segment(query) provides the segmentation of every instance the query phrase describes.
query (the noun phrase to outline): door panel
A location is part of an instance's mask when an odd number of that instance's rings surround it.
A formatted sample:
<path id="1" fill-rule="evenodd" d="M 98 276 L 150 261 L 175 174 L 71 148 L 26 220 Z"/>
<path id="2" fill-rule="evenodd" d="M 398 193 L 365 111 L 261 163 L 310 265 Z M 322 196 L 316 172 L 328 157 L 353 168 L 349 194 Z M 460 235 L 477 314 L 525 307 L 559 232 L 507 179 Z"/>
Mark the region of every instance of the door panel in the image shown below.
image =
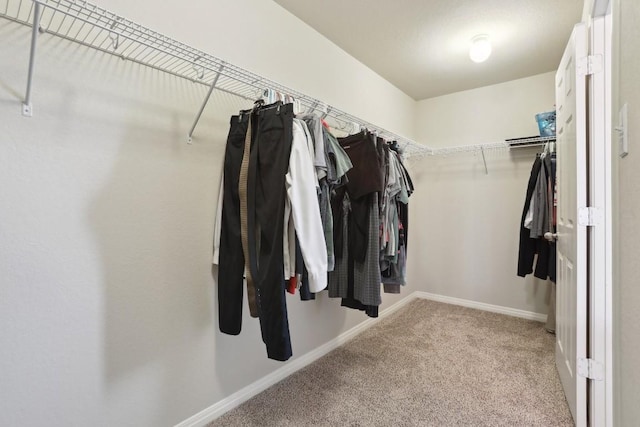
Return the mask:
<path id="1" fill-rule="evenodd" d="M 574 29 L 559 66 L 556 76 L 557 179 L 558 191 L 557 230 L 558 234 L 557 247 L 557 287 L 556 364 L 569 406 L 577 426 L 586 426 L 586 404 L 587 400 L 586 379 L 577 375 L 577 359 L 586 358 L 587 314 L 587 264 L 586 227 L 578 224 L 579 208 L 586 207 L 587 181 L 587 159 L 586 155 L 587 133 L 586 77 L 580 73 L 577 65 L 588 55 L 587 26 L 579 23 Z"/>

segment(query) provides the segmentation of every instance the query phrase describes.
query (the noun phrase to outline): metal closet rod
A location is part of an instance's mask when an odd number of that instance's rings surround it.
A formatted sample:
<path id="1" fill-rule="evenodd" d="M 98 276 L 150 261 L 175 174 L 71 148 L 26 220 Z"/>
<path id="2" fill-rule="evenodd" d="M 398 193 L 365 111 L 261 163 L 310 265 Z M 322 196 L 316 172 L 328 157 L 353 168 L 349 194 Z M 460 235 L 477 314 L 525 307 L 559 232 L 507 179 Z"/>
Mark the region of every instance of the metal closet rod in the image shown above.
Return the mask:
<path id="1" fill-rule="evenodd" d="M 161 71 L 208 86 L 209 90 L 188 134 L 190 140 L 207 103 L 214 89 L 235 95 L 248 100 L 254 100 L 259 97 L 263 90 L 268 88 L 295 98 L 307 111 L 318 110 L 325 112 L 327 116 L 341 123 L 353 123 L 376 133 L 385 139 L 398 141 L 408 155 L 422 151 L 426 147 L 398 134 L 389 131 L 307 95 L 227 62 L 134 22 L 98 6 L 83 0 L 31 0 L 31 7 L 27 9 L 24 5 L 29 0 L 5 0 L 4 11 L 0 5 L 0 16 L 13 21 L 32 26 L 32 35 L 26 94 L 23 106 L 23 115 L 32 116 L 32 90 L 37 48 L 38 34 L 46 33 Z"/>

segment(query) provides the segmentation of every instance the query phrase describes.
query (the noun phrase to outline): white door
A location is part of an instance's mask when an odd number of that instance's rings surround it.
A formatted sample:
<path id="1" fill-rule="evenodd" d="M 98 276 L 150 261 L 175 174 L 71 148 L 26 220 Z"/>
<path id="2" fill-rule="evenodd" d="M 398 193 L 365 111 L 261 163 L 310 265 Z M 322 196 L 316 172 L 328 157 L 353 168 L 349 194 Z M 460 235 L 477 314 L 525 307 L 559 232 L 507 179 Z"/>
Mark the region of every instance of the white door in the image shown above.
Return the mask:
<path id="1" fill-rule="evenodd" d="M 587 206 L 587 117 L 586 76 L 581 71 L 588 53 L 588 31 L 586 25 L 580 24 L 575 26 L 556 75 L 556 106 L 558 199 L 557 218 L 557 273 L 556 330 L 556 364 L 569 406 L 577 427 L 587 426 L 587 380 L 578 374 L 577 359 L 586 358 L 587 346 L 587 228 L 579 223 L 579 209 Z"/>

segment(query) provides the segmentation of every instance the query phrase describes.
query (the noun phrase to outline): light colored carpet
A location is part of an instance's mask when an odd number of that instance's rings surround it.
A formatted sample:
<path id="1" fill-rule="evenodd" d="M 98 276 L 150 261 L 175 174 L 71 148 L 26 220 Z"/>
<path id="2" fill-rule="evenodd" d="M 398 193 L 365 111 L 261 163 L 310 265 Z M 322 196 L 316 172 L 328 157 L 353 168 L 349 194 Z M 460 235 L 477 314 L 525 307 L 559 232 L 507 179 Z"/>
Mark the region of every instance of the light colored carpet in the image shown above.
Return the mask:
<path id="1" fill-rule="evenodd" d="M 214 421 L 210 426 L 516 426 L 573 426 L 572 420 L 554 364 L 554 337 L 546 332 L 543 324 L 502 315 L 425 300 L 416 300 L 347 343 Z"/>

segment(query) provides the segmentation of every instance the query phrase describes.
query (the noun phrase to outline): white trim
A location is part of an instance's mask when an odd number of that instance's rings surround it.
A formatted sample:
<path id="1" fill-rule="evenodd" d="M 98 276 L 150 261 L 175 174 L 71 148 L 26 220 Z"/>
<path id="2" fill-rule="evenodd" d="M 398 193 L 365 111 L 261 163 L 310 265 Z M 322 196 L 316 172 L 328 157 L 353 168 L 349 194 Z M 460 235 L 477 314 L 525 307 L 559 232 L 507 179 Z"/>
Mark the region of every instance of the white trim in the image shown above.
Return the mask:
<path id="1" fill-rule="evenodd" d="M 421 298 L 454 305 L 462 306 L 475 309 L 497 313 L 540 322 L 546 322 L 547 316 L 546 314 L 538 313 L 501 306 L 453 297 L 417 291 L 419 292 L 414 292 L 418 298 Z"/>
<path id="2" fill-rule="evenodd" d="M 605 118 L 606 134 L 609 150 L 605 150 L 606 156 L 605 188 L 607 193 L 605 204 L 605 236 L 605 268 L 606 272 L 605 283 L 605 299 L 604 304 L 605 320 L 604 340 L 605 352 L 605 400 L 604 404 L 605 418 L 605 427 L 610 427 L 614 426 L 613 387 L 613 297 L 612 291 L 613 285 L 613 188 L 613 155 L 612 133 L 613 59 L 613 19 L 611 11 L 611 1 L 607 0 L 607 11 L 605 18 L 605 63 L 606 81 L 605 85 L 606 97 L 606 109 L 609 113 Z"/>
<path id="3" fill-rule="evenodd" d="M 612 388 L 612 251 L 612 164 L 617 146 L 611 142 L 613 116 L 611 95 L 612 90 L 612 18 L 610 13 L 603 16 L 593 17 L 591 21 L 591 54 L 603 57 L 603 71 L 590 77 L 590 104 L 589 109 L 590 137 L 589 146 L 591 151 L 589 168 L 590 190 L 590 204 L 602 209 L 604 220 L 599 226 L 594 227 L 590 234 L 589 249 L 590 253 L 589 290 L 589 357 L 604 366 L 604 378 L 599 381 L 592 381 L 589 390 L 589 418 L 591 426 L 613 426 Z M 607 6 L 608 1 L 602 0 L 602 8 Z"/>
<path id="4" fill-rule="evenodd" d="M 234 408 L 287 377 L 310 364 L 331 351 L 337 348 L 377 323 L 384 318 L 397 311 L 417 298 L 416 291 L 392 305 L 380 311 L 378 318 L 370 318 L 362 322 L 328 342 L 301 356 L 292 360 L 280 368 L 207 408 L 178 424 L 174 427 L 202 427 Z"/>

